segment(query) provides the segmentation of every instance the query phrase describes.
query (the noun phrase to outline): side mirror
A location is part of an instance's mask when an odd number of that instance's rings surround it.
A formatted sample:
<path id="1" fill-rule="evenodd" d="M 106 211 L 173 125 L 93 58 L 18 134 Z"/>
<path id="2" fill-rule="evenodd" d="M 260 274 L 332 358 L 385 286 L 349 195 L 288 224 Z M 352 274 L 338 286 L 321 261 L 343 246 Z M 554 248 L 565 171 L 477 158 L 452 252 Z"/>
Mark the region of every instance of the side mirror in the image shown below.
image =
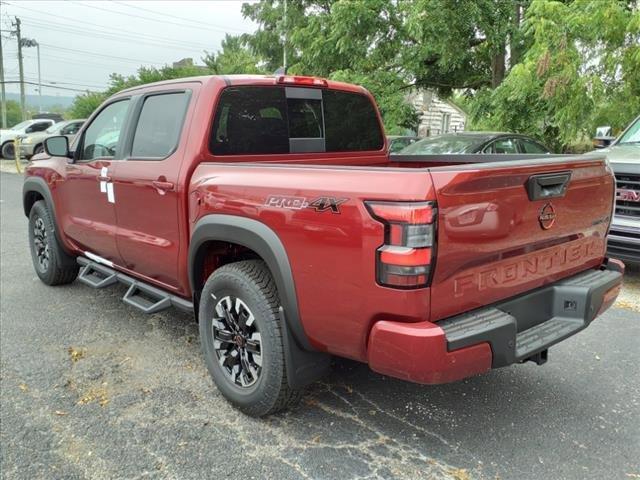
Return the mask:
<path id="1" fill-rule="evenodd" d="M 596 149 L 600 149 L 605 148 L 611 145 L 616 138 L 612 135 L 612 128 L 609 126 L 601 126 L 596 128 L 596 133 L 592 141 L 593 147 Z"/>
<path id="2" fill-rule="evenodd" d="M 62 157 L 70 157 L 68 141 L 67 137 L 63 136 L 54 136 L 47 138 L 44 142 L 44 146 L 46 153 L 51 156 Z"/>

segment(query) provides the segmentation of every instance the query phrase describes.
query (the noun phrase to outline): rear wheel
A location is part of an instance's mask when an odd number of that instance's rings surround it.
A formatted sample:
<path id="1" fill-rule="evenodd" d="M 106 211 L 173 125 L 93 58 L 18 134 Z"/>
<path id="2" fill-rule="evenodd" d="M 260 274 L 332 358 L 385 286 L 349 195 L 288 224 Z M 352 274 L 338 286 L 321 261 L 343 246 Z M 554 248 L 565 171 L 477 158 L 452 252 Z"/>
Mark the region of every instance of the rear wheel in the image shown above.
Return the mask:
<path id="1" fill-rule="evenodd" d="M 13 142 L 14 141 L 8 141 L 3 144 L 1 148 L 1 152 L 0 152 L 3 158 L 13 160 L 15 156 L 15 146 Z"/>
<path id="2" fill-rule="evenodd" d="M 34 267 L 39 278 L 47 285 L 59 285 L 73 282 L 78 275 L 79 267 L 74 258 L 66 253 L 59 244 L 56 238 L 52 216 L 48 210 L 44 201 L 40 200 L 34 203 L 31 209 L 29 219 L 29 240 L 32 259 Z"/>
<path id="3" fill-rule="evenodd" d="M 299 391 L 290 389 L 286 374 L 283 334 L 278 313 L 279 303 L 278 293 L 270 273 L 263 261 L 249 260 L 226 265 L 218 269 L 209 277 L 202 291 L 199 314 L 201 343 L 207 367 L 218 388 L 225 398 L 245 413 L 254 416 L 263 416 L 282 410 L 300 398 Z"/>

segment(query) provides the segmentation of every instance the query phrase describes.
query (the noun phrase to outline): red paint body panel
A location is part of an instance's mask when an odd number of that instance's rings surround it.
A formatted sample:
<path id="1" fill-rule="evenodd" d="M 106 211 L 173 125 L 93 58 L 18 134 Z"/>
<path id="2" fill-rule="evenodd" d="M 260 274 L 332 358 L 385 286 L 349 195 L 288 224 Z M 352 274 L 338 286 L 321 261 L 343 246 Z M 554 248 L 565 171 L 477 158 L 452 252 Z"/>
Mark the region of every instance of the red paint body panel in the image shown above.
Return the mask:
<path id="1" fill-rule="evenodd" d="M 451 382 L 486 372 L 492 368 L 492 350 L 487 342 L 449 352 L 444 332 L 440 327 L 430 322 L 408 323 L 384 321 L 376 322 L 371 332 L 368 348 L 368 364 L 374 371 L 387 375 L 418 383 L 429 384 L 438 384 Z"/>
<path id="2" fill-rule="evenodd" d="M 176 89 L 191 91 L 191 98 L 177 149 L 162 161 L 127 159 L 74 164 L 63 158 L 34 158 L 25 174 L 45 178 L 53 197 L 60 235 L 66 249 L 76 254 L 93 253 L 114 262 L 114 267 L 187 299 L 192 297 L 188 274 L 190 236 L 198 220 L 210 214 L 227 214 L 259 220 L 275 232 L 284 246 L 292 271 L 302 327 L 311 345 L 321 351 L 368 362 L 375 371 L 423 383 L 453 381 L 491 368 L 491 350 L 486 343 L 447 353 L 444 331 L 431 322 L 528 291 L 599 264 L 604 257 L 605 241 L 613 199 L 613 178 L 604 161 L 540 160 L 534 164 L 521 164 L 448 167 L 443 163 L 406 164 L 390 161 L 386 148 L 372 152 L 213 156 L 208 146 L 216 104 L 222 90 L 231 85 L 275 85 L 274 77 L 237 77 L 202 77 L 134 88 L 117 94 L 117 99 Z M 376 281 L 376 251 L 384 242 L 384 226 L 367 212 L 364 201 L 437 201 L 437 245 L 432 251 L 432 287 L 405 290 L 380 286 Z M 573 175 L 565 198 L 551 200 L 558 216 L 552 229 L 542 230 L 537 217 L 545 202 L 528 200 L 524 182 L 533 174 L 570 170 Z M 310 199 L 327 196 L 342 200 L 339 214 L 305 208 L 286 208 L 266 202 L 272 195 Z M 116 202 L 110 204 L 99 190 L 98 174 L 105 165 L 113 179 Z M 329 88 L 368 94 L 361 87 L 328 81 Z"/>
<path id="3" fill-rule="evenodd" d="M 574 160 L 527 166 L 494 167 L 487 169 L 470 169 L 459 171 L 439 171 L 433 168 L 431 173 L 436 191 L 439 213 L 439 230 L 436 274 L 432 286 L 432 294 L 440 300 L 432 306 L 432 320 L 437 320 L 480 307 L 550 283 L 601 264 L 606 250 L 606 236 L 611 214 L 611 200 L 615 187 L 615 182 L 604 160 L 598 163 Z M 529 201 L 525 185 L 529 177 L 542 171 L 550 173 L 571 171 L 571 180 L 563 198 Z M 545 230 L 540 226 L 539 215 L 546 204 L 552 204 L 556 212 L 556 219 L 552 228 Z"/>

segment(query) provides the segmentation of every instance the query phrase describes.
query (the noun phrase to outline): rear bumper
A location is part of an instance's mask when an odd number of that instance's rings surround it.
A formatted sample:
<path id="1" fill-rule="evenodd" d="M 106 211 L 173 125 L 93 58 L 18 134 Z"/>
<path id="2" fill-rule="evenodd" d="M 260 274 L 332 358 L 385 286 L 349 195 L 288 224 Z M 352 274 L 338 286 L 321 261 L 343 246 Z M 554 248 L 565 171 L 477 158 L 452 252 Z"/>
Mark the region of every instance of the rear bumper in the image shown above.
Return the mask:
<path id="1" fill-rule="evenodd" d="M 419 383 L 434 384 L 451 382 L 534 357 L 555 344 L 585 328 L 600 314 L 613 304 L 621 288 L 624 265 L 617 260 L 608 260 L 600 269 L 590 270 L 547 286 L 491 306 L 446 319 L 437 323 L 426 322 L 410 323 L 379 321 L 372 328 L 368 345 L 368 362 L 373 371 Z"/>

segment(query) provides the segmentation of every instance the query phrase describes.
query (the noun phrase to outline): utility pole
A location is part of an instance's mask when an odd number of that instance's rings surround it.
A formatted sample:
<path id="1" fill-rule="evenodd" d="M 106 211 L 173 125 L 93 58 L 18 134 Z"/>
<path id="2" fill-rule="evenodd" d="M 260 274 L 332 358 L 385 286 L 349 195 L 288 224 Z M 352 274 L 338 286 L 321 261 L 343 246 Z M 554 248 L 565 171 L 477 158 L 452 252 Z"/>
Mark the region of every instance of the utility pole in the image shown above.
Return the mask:
<path id="1" fill-rule="evenodd" d="M 25 92 L 23 62 L 22 49 L 21 26 L 21 22 L 19 18 L 15 16 L 15 20 L 12 24 L 16 29 L 15 33 L 17 37 L 18 47 L 19 72 L 20 88 L 20 96 L 21 112 L 22 120 L 26 119 Z"/>
<path id="2" fill-rule="evenodd" d="M 6 101 L 5 86 L 4 71 L 3 62 L 2 43 L 1 26 L 0 27 L 0 74 L 1 96 L 1 103 L 0 107 L 1 113 L 1 128 L 6 130 L 7 126 Z"/>
<path id="3" fill-rule="evenodd" d="M 287 0 L 284 0 L 284 27 L 283 50 L 283 66 L 285 74 L 286 74 L 287 68 Z"/>
<path id="4" fill-rule="evenodd" d="M 38 86 L 39 104 L 38 102 L 39 108 L 39 113 L 42 113 L 42 87 L 40 61 L 40 47 L 39 43 L 36 44 L 37 50 L 37 55 L 38 77 Z"/>

